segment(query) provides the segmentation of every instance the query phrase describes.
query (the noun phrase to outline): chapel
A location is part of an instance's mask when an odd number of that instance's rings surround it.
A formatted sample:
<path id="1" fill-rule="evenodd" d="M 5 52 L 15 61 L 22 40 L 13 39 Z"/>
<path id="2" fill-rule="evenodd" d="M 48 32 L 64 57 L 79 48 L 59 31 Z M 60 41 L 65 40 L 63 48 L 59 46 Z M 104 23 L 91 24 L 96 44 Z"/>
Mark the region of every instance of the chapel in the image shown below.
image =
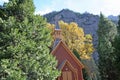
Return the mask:
<path id="1" fill-rule="evenodd" d="M 58 62 L 57 67 L 57 69 L 61 71 L 61 76 L 58 77 L 57 80 L 84 80 L 83 77 L 82 70 L 84 67 L 84 65 L 80 62 L 81 61 L 77 59 L 77 58 L 67 46 L 63 40 L 62 39 L 62 30 L 60 29 L 55 29 L 54 32 L 54 42 L 53 49 L 51 53 L 56 58 Z"/>

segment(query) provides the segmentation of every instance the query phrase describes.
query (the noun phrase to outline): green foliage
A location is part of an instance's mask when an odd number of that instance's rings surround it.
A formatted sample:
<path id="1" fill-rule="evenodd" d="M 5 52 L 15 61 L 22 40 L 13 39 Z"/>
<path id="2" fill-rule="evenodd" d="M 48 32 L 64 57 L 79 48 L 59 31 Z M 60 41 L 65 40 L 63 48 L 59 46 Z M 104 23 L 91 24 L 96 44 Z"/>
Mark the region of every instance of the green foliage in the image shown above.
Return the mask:
<path id="1" fill-rule="evenodd" d="M 33 5 L 33 0 L 9 0 L 9 3 L 6 3 L 2 6 L 4 6 L 6 11 L 7 11 L 6 15 L 9 16 L 14 16 L 17 20 L 22 21 L 25 17 L 32 18 L 33 14 L 35 10 L 34 3 Z"/>
<path id="2" fill-rule="evenodd" d="M 3 6 L 0 5 L 0 17 L 5 18 L 6 18 L 6 12 Z"/>
<path id="3" fill-rule="evenodd" d="M 51 33 L 46 26 L 46 20 L 42 17 L 38 15 L 35 15 L 33 14 L 34 8 L 32 4 L 33 4 L 32 0 L 10 0 L 9 3 L 5 4 L 4 3 L 5 8 L 9 14 L 7 14 L 7 19 L 0 17 L 0 80 L 55 80 L 59 74 L 59 72 L 56 68 L 57 63 L 55 59 L 50 53 L 50 51 L 48 47 L 51 45 L 52 38 L 50 33 Z"/>
<path id="4" fill-rule="evenodd" d="M 115 58 L 115 54 L 113 53 L 114 51 L 113 52 L 114 48 L 113 45 L 114 39 L 117 33 L 117 29 L 115 24 L 114 24 L 109 20 L 106 18 L 101 14 L 100 17 L 99 25 L 98 34 L 98 45 L 99 61 L 99 67 L 98 65 L 99 69 L 101 78 L 101 80 L 116 80 L 115 77 L 116 72 L 115 71 L 115 64 L 114 66 Z"/>
<path id="5" fill-rule="evenodd" d="M 114 46 L 115 47 L 114 51 L 115 55 L 115 64 L 116 70 L 117 80 L 120 80 L 120 44 L 119 46 L 120 42 L 120 35 L 117 35 L 115 39 L 113 47 Z"/>
<path id="6" fill-rule="evenodd" d="M 117 27 L 119 35 L 120 33 L 120 16 L 119 14 L 118 26 Z"/>
<path id="7" fill-rule="evenodd" d="M 97 65 L 96 65 L 94 60 L 91 55 L 91 59 L 83 59 L 81 60 L 84 65 L 84 67 L 85 67 L 83 71 L 84 79 L 87 80 L 99 80 L 99 74 Z"/>
<path id="8" fill-rule="evenodd" d="M 120 80 L 120 17 L 119 15 L 118 27 L 117 25 L 118 33 L 116 37 L 115 36 L 115 40 L 113 44 L 113 45 L 115 49 L 114 50 L 115 56 L 115 60 L 116 72 L 117 78 L 115 79 Z"/>

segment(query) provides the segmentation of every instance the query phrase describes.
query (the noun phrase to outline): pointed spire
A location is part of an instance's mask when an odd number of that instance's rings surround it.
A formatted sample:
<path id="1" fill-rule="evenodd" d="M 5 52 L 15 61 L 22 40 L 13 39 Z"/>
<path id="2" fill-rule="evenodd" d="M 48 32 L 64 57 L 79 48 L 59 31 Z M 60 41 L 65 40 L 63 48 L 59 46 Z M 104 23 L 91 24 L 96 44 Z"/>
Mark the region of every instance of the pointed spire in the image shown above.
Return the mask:
<path id="1" fill-rule="evenodd" d="M 55 26 L 56 29 L 60 29 L 58 23 L 58 21 L 55 21 L 56 28 Z"/>
<path id="2" fill-rule="evenodd" d="M 55 27 L 56 25 L 54 32 L 54 43 L 53 48 L 55 48 L 57 44 L 58 44 L 61 39 L 62 41 L 62 35 L 61 30 L 59 26 L 58 22 L 60 19 L 60 17 L 59 16 L 55 16 L 54 21 L 55 19 Z"/>
<path id="3" fill-rule="evenodd" d="M 60 17 L 56 16 L 55 15 L 55 19 L 54 17 L 55 21 L 56 29 L 60 29 L 58 23 L 58 22 L 60 19 Z"/>

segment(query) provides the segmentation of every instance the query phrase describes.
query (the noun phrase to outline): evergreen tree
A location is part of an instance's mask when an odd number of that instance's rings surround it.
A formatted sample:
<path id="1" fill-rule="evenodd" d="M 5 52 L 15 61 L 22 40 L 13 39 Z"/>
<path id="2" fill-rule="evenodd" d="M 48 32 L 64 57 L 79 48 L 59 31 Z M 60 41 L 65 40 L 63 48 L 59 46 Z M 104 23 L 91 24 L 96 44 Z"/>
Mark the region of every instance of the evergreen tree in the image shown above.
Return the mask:
<path id="1" fill-rule="evenodd" d="M 111 21 L 106 18 L 101 14 L 100 15 L 99 27 L 98 32 L 98 45 L 99 61 L 99 67 L 98 65 L 99 69 L 101 78 L 101 80 L 116 80 L 116 76 L 114 75 L 116 75 L 114 62 L 115 62 L 115 56 L 114 58 L 115 54 L 113 52 L 114 48 L 112 44 L 114 41 L 114 39 L 117 33 L 116 25 L 111 22 Z"/>
<path id="2" fill-rule="evenodd" d="M 29 18 L 29 20 L 33 21 L 31 19 L 33 16 L 33 14 L 35 10 L 34 3 L 33 5 L 33 0 L 9 0 L 9 3 L 6 3 L 2 6 L 5 7 L 6 12 L 7 10 L 7 15 L 10 16 L 14 16 L 17 20 L 21 21 L 24 20 L 25 17 Z"/>
<path id="3" fill-rule="evenodd" d="M 49 31 L 47 27 L 46 29 L 46 20 L 42 17 L 38 15 L 34 15 L 34 10 L 33 1 L 31 0 L 9 0 L 9 3 L 4 4 L 5 9 L 6 11 L 7 19 L 5 19 L 2 17 L 0 17 L 0 80 L 55 80 L 59 74 L 59 72 L 56 68 L 57 63 L 55 59 L 52 55 L 49 54 L 50 52 L 49 48 L 47 47 L 51 45 L 52 37 L 51 39 L 50 29 Z"/>
<path id="4" fill-rule="evenodd" d="M 120 34 L 120 15 L 117 17 L 119 17 L 117 29 L 119 34 Z"/>
<path id="5" fill-rule="evenodd" d="M 5 13 L 3 7 L 3 6 L 0 5 L 0 17 L 4 18 L 5 17 Z"/>
<path id="6" fill-rule="evenodd" d="M 120 80 L 120 17 L 119 15 L 118 27 L 117 25 L 118 34 L 117 34 L 113 45 L 114 45 L 115 48 L 114 51 L 116 57 L 115 58 L 116 62 L 115 60 L 116 72 L 117 76 L 117 80 Z"/>

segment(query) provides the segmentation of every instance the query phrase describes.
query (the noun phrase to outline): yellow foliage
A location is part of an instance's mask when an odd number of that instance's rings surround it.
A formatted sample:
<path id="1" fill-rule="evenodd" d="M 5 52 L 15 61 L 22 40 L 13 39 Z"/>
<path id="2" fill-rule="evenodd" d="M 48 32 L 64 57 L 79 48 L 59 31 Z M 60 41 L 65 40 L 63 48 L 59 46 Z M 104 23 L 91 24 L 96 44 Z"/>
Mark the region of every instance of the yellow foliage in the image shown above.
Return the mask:
<path id="1" fill-rule="evenodd" d="M 51 31 L 51 35 L 55 35 L 52 33 L 54 33 L 55 25 L 53 24 L 47 23 L 48 30 L 49 28 Z"/>
<path id="2" fill-rule="evenodd" d="M 47 26 L 50 31 L 51 29 L 51 33 L 53 40 L 54 38 L 54 33 L 55 25 L 53 24 L 47 23 L 47 25 L 45 26 Z M 54 41 L 54 39 L 52 42 L 53 45 Z M 48 47 L 52 48 L 52 44 L 51 46 Z"/>
<path id="3" fill-rule="evenodd" d="M 79 27 L 78 24 L 77 24 L 74 22 L 69 23 L 69 24 L 62 21 L 59 21 L 59 27 L 61 28 L 62 32 L 63 40 L 66 44 L 71 50 L 76 49 L 79 54 L 81 58 L 88 59 L 89 59 L 91 54 L 92 54 L 93 50 L 94 50 L 92 42 L 92 36 L 89 34 L 85 35 L 84 32 L 83 28 Z M 49 24 L 49 27 L 52 27 L 53 30 L 53 27 L 54 26 Z"/>

